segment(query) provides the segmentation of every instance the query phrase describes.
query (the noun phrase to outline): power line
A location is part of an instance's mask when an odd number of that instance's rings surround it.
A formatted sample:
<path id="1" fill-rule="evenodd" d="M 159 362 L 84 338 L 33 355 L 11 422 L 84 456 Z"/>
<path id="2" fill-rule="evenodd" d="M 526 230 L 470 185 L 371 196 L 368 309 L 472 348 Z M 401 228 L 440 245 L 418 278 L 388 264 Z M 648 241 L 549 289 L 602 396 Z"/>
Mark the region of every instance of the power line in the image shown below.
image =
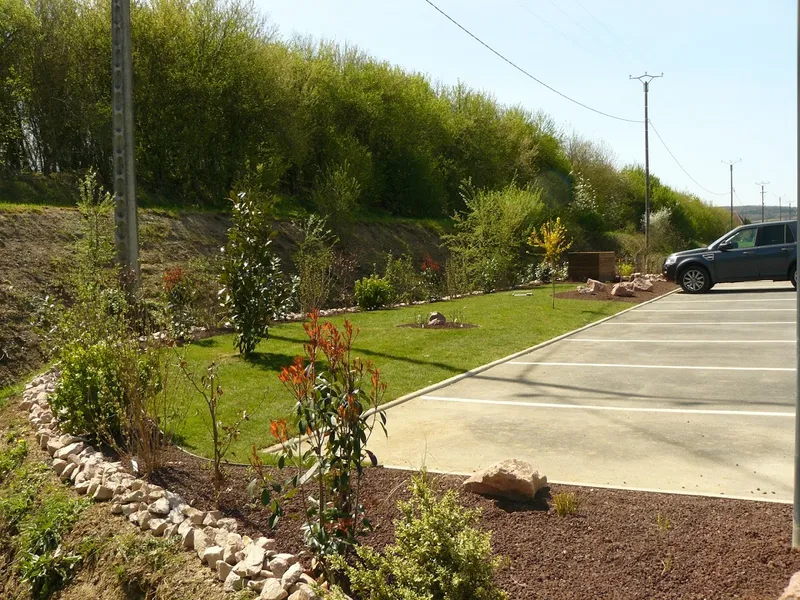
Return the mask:
<path id="1" fill-rule="evenodd" d="M 470 31 L 436 5 L 430 0 L 423 0 L 448 20 L 491 52 L 511 66 L 529 78 L 558 95 L 569 101 L 586 109 L 606 117 L 624 122 L 637 123 L 642 123 L 644 121 L 625 118 L 617 116 L 601 111 L 572 98 L 554 88 L 540 80 L 492 47 Z"/>
<path id="2" fill-rule="evenodd" d="M 578 5 L 593 19 L 602 27 L 617 41 L 629 51 L 634 58 L 638 58 L 637 57 L 636 53 L 622 40 L 607 26 L 601 21 L 582 4 L 579 0 L 575 0 Z"/>
<path id="3" fill-rule="evenodd" d="M 648 122 L 664 147 L 673 159 L 675 162 L 686 175 L 690 179 L 699 187 L 709 194 L 717 196 L 724 196 L 728 194 L 727 192 L 719 193 L 711 191 L 702 185 L 695 179 L 691 176 L 678 160 L 666 144 L 651 120 Z"/>
<path id="4" fill-rule="evenodd" d="M 518 0 L 517 4 L 533 16 L 544 23 L 547 26 L 580 48 L 588 54 L 592 54 L 593 53 L 579 42 L 570 36 L 538 14 L 521 1 Z"/>
<path id="5" fill-rule="evenodd" d="M 560 12 L 569 20 L 587 34 L 590 38 L 596 37 L 578 21 L 575 19 L 553 0 L 548 0 L 549 3 Z M 612 50 L 621 60 L 625 61 L 625 58 L 619 53 L 617 49 L 608 45 L 602 38 L 598 37 L 596 38 L 605 46 Z"/>

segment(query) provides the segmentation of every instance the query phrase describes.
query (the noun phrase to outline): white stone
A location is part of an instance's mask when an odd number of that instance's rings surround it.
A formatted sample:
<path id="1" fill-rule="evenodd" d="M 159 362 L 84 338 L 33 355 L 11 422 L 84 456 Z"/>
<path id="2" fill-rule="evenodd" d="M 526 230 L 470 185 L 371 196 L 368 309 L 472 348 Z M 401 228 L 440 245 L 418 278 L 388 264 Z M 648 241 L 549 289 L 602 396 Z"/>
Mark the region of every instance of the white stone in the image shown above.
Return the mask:
<path id="1" fill-rule="evenodd" d="M 103 485 L 99 485 L 92 495 L 92 498 L 97 501 L 105 501 L 109 500 L 113 498 L 113 489 L 107 487 Z"/>
<path id="2" fill-rule="evenodd" d="M 148 507 L 149 511 L 153 514 L 165 516 L 169 514 L 170 510 L 170 506 L 168 500 L 162 497 L 158 499 L 154 502 Z"/>
<path id="3" fill-rule="evenodd" d="M 150 518 L 148 525 L 149 528 L 155 536 L 159 536 L 163 535 L 169 523 L 166 520 L 157 518 Z"/>
<path id="4" fill-rule="evenodd" d="M 241 551 L 244 547 L 243 539 L 238 533 L 229 533 L 224 544 L 224 552 L 223 559 L 227 564 L 235 565 L 237 561 L 236 554 Z"/>
<path id="5" fill-rule="evenodd" d="M 86 445 L 82 442 L 78 441 L 66 445 L 56 450 L 53 456 L 58 459 L 63 459 L 72 454 L 77 454 L 83 450 Z"/>
<path id="6" fill-rule="evenodd" d="M 210 545 L 208 537 L 203 530 L 199 529 L 195 529 L 194 532 L 193 547 L 197 554 L 199 558 L 202 558 L 203 553 L 208 546 Z"/>
<path id="7" fill-rule="evenodd" d="M 225 592 L 229 592 L 238 591 L 244 588 L 244 579 L 238 575 L 232 570 L 227 576 L 224 582 L 223 588 Z"/>
<path id="8" fill-rule="evenodd" d="M 289 567 L 287 571 L 281 576 L 281 582 L 284 588 L 288 588 L 298 582 L 300 578 L 303 573 L 303 567 L 299 563 L 295 563 Z"/>
<path id="9" fill-rule="evenodd" d="M 269 570 L 273 572 L 276 577 L 282 577 L 284 573 L 288 570 L 290 566 L 286 560 L 280 557 L 275 557 L 269 561 Z"/>
<path id="10" fill-rule="evenodd" d="M 205 563 L 212 569 L 216 570 L 218 561 L 219 563 L 222 559 L 223 553 L 223 548 L 219 546 L 211 546 L 206 548 L 201 557 L 201 561 Z"/>
<path id="11" fill-rule="evenodd" d="M 288 592 L 284 589 L 279 580 L 275 579 L 266 579 L 259 598 L 262 600 L 285 600 L 288 596 Z"/>
<path id="12" fill-rule="evenodd" d="M 231 572 L 233 567 L 223 561 L 219 561 L 216 563 L 216 567 L 219 580 L 225 582 L 228 576 Z"/>

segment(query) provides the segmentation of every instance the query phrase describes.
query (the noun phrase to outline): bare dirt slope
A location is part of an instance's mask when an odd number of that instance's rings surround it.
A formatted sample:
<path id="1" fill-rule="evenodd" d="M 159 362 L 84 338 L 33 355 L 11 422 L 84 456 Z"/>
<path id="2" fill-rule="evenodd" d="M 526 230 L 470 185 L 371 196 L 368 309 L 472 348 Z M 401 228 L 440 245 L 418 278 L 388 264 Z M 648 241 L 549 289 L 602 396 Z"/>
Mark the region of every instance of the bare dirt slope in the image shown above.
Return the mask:
<path id="1" fill-rule="evenodd" d="M 46 295 L 60 295 L 80 228 L 79 214 L 73 208 L 43 207 L 28 211 L 0 211 L 0 388 L 41 365 L 42 353 L 30 324 L 32 312 Z M 229 222 L 224 212 L 182 212 L 177 215 L 155 210 L 142 210 L 140 214 L 140 236 L 143 283 L 147 295 L 157 295 L 164 270 L 178 265 L 185 266 L 197 258 L 216 256 L 224 242 Z M 411 221 L 388 221 L 354 225 L 349 233 L 342 236 L 342 246 L 357 262 L 356 277 L 372 273 L 373 264 L 383 266 L 387 252 L 391 251 L 396 255 L 409 252 L 420 262 L 426 253 L 441 261 L 438 232 L 433 226 Z M 290 270 L 292 256 L 302 236 L 299 226 L 287 221 L 276 222 L 275 249 Z"/>

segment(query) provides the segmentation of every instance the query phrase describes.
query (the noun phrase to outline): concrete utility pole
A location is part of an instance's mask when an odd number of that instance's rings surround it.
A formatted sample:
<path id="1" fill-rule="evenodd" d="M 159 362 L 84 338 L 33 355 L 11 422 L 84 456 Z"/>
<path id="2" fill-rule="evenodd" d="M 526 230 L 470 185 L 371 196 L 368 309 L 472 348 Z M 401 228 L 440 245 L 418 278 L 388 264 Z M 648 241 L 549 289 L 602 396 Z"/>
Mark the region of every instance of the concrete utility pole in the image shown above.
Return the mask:
<path id="1" fill-rule="evenodd" d="M 796 347 L 796 375 L 795 420 L 795 449 L 794 472 L 793 511 L 792 548 L 800 548 L 800 320 L 797 320 L 796 333 L 796 340 L 798 340 Z M 797 22 L 795 32 L 800 31 L 800 0 L 796 7 Z M 797 37 L 797 65 L 800 73 L 800 37 Z M 800 314 L 800 292 L 796 292 L 796 304 L 797 314 Z M 798 177 L 796 190 L 800 189 L 800 170 L 797 170 Z M 800 90 L 800 76 L 796 80 L 798 84 L 798 90 Z M 797 144 L 797 130 L 795 130 L 795 144 Z M 797 219 L 800 226 L 800 210 Z"/>
<path id="2" fill-rule="evenodd" d="M 132 62 L 130 8 L 130 0 L 112 0 L 112 127 L 113 167 L 116 229 L 115 236 L 118 258 L 123 271 L 123 285 L 130 294 L 139 288 L 140 272 L 138 250 L 138 221 L 136 200 L 134 143 L 133 130 Z"/>
<path id="3" fill-rule="evenodd" d="M 779 204 L 779 221 L 782 221 L 782 197 L 780 196 L 778 196 Z"/>
<path id="4" fill-rule="evenodd" d="M 645 145 L 645 173 L 646 177 L 645 186 L 645 272 L 647 272 L 647 259 L 649 251 L 650 233 L 650 186 L 649 163 L 649 136 L 648 101 L 649 83 L 656 78 L 663 77 L 663 73 L 660 75 L 649 75 L 646 71 L 645 74 L 637 77 L 629 76 L 629 79 L 635 79 L 642 82 L 644 91 L 644 105 Z"/>
<path id="5" fill-rule="evenodd" d="M 730 166 L 730 213 L 731 217 L 730 222 L 730 229 L 732 230 L 734 226 L 734 198 L 733 175 L 733 165 L 741 161 L 741 159 L 735 159 L 737 160 L 721 161 Z"/>
<path id="6" fill-rule="evenodd" d="M 769 182 L 756 182 L 756 185 L 761 185 L 761 197 L 762 217 L 761 222 L 763 223 L 765 220 L 765 204 L 764 202 L 765 188 L 764 186 L 769 184 Z"/>

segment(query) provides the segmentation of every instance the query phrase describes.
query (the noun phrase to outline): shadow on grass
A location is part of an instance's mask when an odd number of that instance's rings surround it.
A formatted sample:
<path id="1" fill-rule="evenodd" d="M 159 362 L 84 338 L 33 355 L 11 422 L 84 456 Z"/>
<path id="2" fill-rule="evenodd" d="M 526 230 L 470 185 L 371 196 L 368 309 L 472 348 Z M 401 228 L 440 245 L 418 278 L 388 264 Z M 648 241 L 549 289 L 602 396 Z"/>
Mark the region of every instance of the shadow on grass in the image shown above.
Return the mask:
<path id="1" fill-rule="evenodd" d="M 437 367 L 455 374 L 463 373 L 464 369 L 456 367 L 446 364 L 428 360 L 418 360 L 407 357 L 378 352 L 354 346 L 353 351 L 364 355 L 383 358 L 420 365 L 428 365 Z M 292 342 L 297 340 L 291 338 L 274 335 L 270 338 Z M 293 358 L 286 364 L 290 364 Z"/>
<path id="2" fill-rule="evenodd" d="M 295 358 L 295 355 L 281 353 L 255 352 L 248 357 L 242 357 L 243 361 L 268 371 L 279 371 L 283 367 L 290 366 Z"/>

